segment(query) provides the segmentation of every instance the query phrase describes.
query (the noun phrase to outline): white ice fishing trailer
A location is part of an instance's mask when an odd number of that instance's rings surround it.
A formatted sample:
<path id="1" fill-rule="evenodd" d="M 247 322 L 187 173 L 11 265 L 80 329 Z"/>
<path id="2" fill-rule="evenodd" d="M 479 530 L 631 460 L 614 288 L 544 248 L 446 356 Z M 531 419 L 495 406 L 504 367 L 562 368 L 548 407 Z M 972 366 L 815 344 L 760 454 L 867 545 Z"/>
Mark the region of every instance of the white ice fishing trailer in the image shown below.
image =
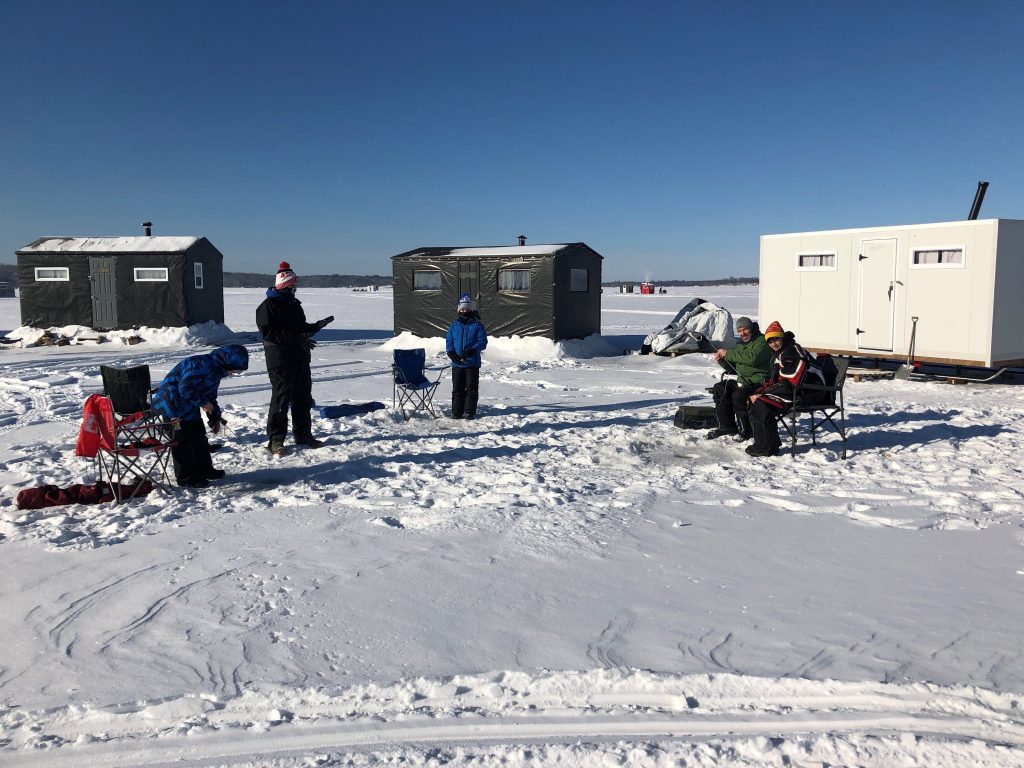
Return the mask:
<path id="1" fill-rule="evenodd" d="M 1024 220 L 992 219 L 930 224 L 850 229 L 761 236 L 760 245 L 759 321 L 762 328 L 775 319 L 795 333 L 799 342 L 808 349 L 855 357 L 908 360 L 910 355 L 918 362 L 991 368 L 1024 365 Z"/>

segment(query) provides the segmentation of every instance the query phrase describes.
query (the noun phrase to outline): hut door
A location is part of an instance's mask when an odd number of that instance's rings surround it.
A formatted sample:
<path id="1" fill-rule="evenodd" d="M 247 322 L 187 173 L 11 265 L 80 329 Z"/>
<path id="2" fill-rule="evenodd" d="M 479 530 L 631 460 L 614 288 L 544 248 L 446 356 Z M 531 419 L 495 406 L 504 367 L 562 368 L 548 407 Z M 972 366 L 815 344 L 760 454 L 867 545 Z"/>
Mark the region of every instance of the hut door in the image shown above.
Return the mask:
<path id="1" fill-rule="evenodd" d="M 480 301 L 480 293 L 479 260 L 459 260 L 459 294 L 468 293 L 473 301 L 477 302 L 477 309 L 481 310 Z"/>
<path id="2" fill-rule="evenodd" d="M 115 259 L 111 257 L 89 257 L 91 287 L 93 327 L 99 329 L 112 329 L 117 327 L 117 312 L 115 288 Z"/>
<path id="3" fill-rule="evenodd" d="M 897 239 L 892 239 L 862 240 L 859 255 L 859 314 L 856 332 L 858 349 L 891 351 L 893 347 L 894 316 L 896 301 L 896 273 Z"/>

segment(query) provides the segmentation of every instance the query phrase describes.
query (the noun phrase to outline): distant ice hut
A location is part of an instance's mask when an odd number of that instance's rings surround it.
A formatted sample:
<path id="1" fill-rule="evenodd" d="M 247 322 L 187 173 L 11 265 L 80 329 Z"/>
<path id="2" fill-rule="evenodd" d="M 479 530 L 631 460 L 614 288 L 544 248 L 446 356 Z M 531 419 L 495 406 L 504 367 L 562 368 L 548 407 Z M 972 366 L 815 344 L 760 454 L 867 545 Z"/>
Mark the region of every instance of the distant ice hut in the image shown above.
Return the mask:
<path id="1" fill-rule="evenodd" d="M 576 243 L 526 246 L 522 235 L 518 246 L 476 247 L 426 247 L 413 250 L 392 257 L 394 284 L 394 329 L 396 334 L 407 331 L 421 337 L 443 336 L 455 315 L 459 297 L 466 292 L 472 296 L 490 336 L 540 336 L 556 340 L 582 338 L 600 332 L 602 256 L 582 242 Z"/>
<path id="2" fill-rule="evenodd" d="M 223 287 L 223 255 L 204 237 L 139 236 L 135 237 L 43 237 L 17 251 L 22 325 L 37 327 L 79 325 L 104 330 L 140 327 L 181 327 L 209 321 L 222 323 L 224 318 Z"/>

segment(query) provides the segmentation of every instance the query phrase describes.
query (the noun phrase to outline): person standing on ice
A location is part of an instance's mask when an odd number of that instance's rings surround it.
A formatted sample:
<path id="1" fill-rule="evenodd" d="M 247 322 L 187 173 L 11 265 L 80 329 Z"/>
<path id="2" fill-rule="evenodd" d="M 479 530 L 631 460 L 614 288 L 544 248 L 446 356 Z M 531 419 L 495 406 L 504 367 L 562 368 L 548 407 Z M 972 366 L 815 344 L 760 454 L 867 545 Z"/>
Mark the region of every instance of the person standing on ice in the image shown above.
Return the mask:
<path id="1" fill-rule="evenodd" d="M 168 372 L 153 396 L 153 409 L 169 419 L 180 419 L 174 445 L 171 450 L 176 480 L 179 486 L 201 488 L 209 485 L 209 481 L 224 478 L 225 471 L 213 467 L 211 451 L 201 417 L 201 411 L 205 412 L 212 432 L 216 435 L 224 423 L 217 397 L 220 382 L 226 376 L 246 370 L 248 366 L 248 351 L 242 345 L 229 345 L 215 349 L 209 354 L 190 356 L 181 361 Z"/>
<path id="2" fill-rule="evenodd" d="M 292 431 L 295 444 L 317 449 L 324 444 L 313 436 L 311 429 L 312 387 L 310 366 L 311 358 L 310 352 L 316 345 L 313 335 L 334 320 L 333 315 L 312 323 L 307 323 L 301 303 L 295 296 L 298 279 L 288 262 L 281 262 L 278 268 L 274 287 L 267 290 L 265 299 L 256 310 L 256 322 L 262 337 L 266 356 L 266 364 L 272 387 L 272 395 L 267 422 L 268 450 L 275 456 L 282 456 L 285 452 L 284 442 L 288 429 L 288 413 L 290 407 L 292 419 Z"/>
<path id="3" fill-rule="evenodd" d="M 464 293 L 460 298 L 457 310 L 457 318 L 451 323 L 446 336 L 446 346 L 447 354 L 451 361 L 453 385 L 452 396 L 452 418 L 474 419 L 477 411 L 481 352 L 487 345 L 487 333 L 469 293 Z"/>
<path id="4" fill-rule="evenodd" d="M 752 430 L 748 415 L 748 397 L 765 382 L 771 368 L 772 354 L 757 324 L 746 317 L 739 317 L 736 322 L 736 331 L 740 341 L 732 350 L 719 350 L 714 354 L 715 359 L 728 372 L 737 374 L 735 379 L 724 379 L 715 384 L 712 390 L 718 427 L 707 433 L 706 438 L 711 439 L 735 434 L 742 442 L 752 437 Z"/>
<path id="5" fill-rule="evenodd" d="M 773 321 L 766 330 L 764 335 L 773 355 L 772 371 L 767 381 L 750 398 L 749 416 L 753 429 L 754 443 L 746 448 L 746 453 L 752 456 L 775 456 L 779 454 L 781 443 L 778 430 L 778 419 L 785 415 L 793 406 L 796 390 L 806 378 L 813 384 L 825 385 L 824 375 L 813 359 L 795 340 L 795 334 L 785 331 L 778 321 Z"/>

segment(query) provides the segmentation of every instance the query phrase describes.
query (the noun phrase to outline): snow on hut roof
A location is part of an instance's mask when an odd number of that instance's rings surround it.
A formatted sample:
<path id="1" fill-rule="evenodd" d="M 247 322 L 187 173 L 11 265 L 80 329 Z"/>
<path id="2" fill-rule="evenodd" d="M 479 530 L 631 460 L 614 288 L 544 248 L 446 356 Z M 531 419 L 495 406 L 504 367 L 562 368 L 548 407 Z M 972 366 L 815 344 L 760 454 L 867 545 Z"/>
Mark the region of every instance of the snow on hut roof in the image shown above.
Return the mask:
<path id="1" fill-rule="evenodd" d="M 523 246 L 516 245 L 487 247 L 423 247 L 400 254 L 391 258 L 426 257 L 500 257 L 537 256 L 552 255 L 581 243 L 564 243 L 543 245 Z"/>
<path id="2" fill-rule="evenodd" d="M 148 252 L 171 253 L 183 252 L 192 246 L 200 238 L 193 236 L 135 236 L 131 237 L 44 237 L 23 248 L 20 252 L 27 253 L 79 252 L 98 253 L 107 253 L 118 252 L 129 253 Z"/>
<path id="3" fill-rule="evenodd" d="M 521 255 L 549 255 L 565 248 L 566 244 L 550 244 L 548 245 L 521 246 L 517 245 L 493 247 L 472 247 L 452 249 L 451 254 L 459 256 L 474 257 Z"/>

